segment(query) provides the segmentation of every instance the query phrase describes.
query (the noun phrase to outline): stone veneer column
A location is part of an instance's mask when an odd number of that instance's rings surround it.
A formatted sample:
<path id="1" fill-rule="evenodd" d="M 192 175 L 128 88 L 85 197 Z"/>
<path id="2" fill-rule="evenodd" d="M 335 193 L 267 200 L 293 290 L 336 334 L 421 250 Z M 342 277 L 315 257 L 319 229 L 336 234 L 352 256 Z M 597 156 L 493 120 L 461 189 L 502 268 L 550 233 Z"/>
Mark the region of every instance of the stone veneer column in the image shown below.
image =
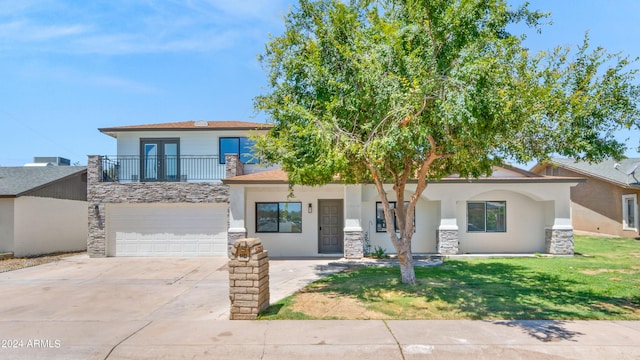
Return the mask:
<path id="1" fill-rule="evenodd" d="M 362 185 L 345 185 L 344 190 L 344 216 L 345 226 L 343 230 L 344 238 L 343 245 L 344 257 L 347 259 L 361 259 L 364 255 L 363 230 L 361 226 L 362 208 Z"/>
<path id="2" fill-rule="evenodd" d="M 352 231 L 344 230 L 344 257 L 347 259 L 360 259 L 364 256 L 363 237 L 363 231 Z"/>
<path id="3" fill-rule="evenodd" d="M 229 296 L 231 304 L 230 315 L 230 320 L 252 320 L 256 319 L 258 314 L 269 306 L 270 295 L 269 292 L 269 264 L 268 253 L 263 247 L 260 239 L 242 239 L 236 241 L 233 246 L 229 263 Z"/>
<path id="4" fill-rule="evenodd" d="M 234 154 L 226 154 L 225 157 L 225 178 L 229 178 L 242 175 L 244 174 L 244 168 L 242 163 L 240 160 L 238 155 Z"/>
<path id="5" fill-rule="evenodd" d="M 233 185 L 229 187 L 228 227 L 227 233 L 228 247 L 228 253 L 230 257 L 232 249 L 236 241 L 247 237 L 247 232 L 245 224 L 245 190 L 244 186 L 235 186 Z"/>
<path id="6" fill-rule="evenodd" d="M 545 239 L 546 251 L 548 254 L 559 255 L 574 255 L 574 244 L 573 229 L 546 228 L 545 231 Z"/>
<path id="7" fill-rule="evenodd" d="M 437 230 L 436 243 L 438 253 L 444 255 L 453 255 L 458 254 L 459 250 L 459 244 L 458 229 L 445 229 L 441 228 Z"/>
<path id="8" fill-rule="evenodd" d="M 106 257 L 106 238 L 104 225 L 105 219 L 105 207 L 103 203 L 95 199 L 96 195 L 96 187 L 101 183 L 102 177 L 102 156 L 94 155 L 88 156 L 87 171 L 87 192 L 88 214 L 88 229 L 87 252 L 90 257 Z"/>

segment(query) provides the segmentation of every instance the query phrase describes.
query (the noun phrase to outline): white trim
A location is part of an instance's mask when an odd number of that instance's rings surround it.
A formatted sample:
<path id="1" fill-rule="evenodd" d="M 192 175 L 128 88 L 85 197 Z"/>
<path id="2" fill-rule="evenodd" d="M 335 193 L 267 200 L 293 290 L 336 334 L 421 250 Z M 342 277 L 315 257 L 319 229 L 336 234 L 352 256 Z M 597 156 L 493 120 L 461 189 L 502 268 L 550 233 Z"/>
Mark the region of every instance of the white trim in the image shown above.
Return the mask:
<path id="1" fill-rule="evenodd" d="M 638 203 L 636 194 L 626 194 L 622 196 L 622 215 L 623 213 L 622 222 L 623 230 L 627 230 L 638 231 Z M 628 200 L 633 200 L 633 223 L 629 225 L 629 216 L 627 204 Z"/>

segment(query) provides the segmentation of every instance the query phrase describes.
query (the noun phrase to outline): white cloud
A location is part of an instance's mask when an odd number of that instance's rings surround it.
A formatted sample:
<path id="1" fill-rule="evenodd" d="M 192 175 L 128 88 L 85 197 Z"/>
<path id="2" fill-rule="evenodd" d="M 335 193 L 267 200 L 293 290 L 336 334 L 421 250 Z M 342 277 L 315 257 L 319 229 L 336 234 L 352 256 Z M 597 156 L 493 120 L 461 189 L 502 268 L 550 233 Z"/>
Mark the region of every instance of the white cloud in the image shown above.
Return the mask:
<path id="1" fill-rule="evenodd" d="M 0 47 L 9 51 L 13 49 L 36 49 L 40 52 L 113 55 L 174 52 L 215 52 L 246 41 L 253 42 L 266 39 L 266 33 L 281 22 L 283 3 L 290 0 L 192 0 L 188 1 L 150 0 L 143 2 L 117 1 L 97 2 L 46 1 L 26 0 L 24 6 L 12 6 L 13 12 L 5 11 L 0 12 Z M 256 33 L 263 33 L 265 38 L 259 39 Z"/>
<path id="2" fill-rule="evenodd" d="M 13 41 L 26 42 L 38 42 L 51 40 L 59 38 L 80 35 L 87 32 L 88 30 L 85 26 L 79 25 L 59 25 L 45 26 L 31 23 L 27 21 L 14 21 L 0 24 L 0 37 L 3 42 Z"/>

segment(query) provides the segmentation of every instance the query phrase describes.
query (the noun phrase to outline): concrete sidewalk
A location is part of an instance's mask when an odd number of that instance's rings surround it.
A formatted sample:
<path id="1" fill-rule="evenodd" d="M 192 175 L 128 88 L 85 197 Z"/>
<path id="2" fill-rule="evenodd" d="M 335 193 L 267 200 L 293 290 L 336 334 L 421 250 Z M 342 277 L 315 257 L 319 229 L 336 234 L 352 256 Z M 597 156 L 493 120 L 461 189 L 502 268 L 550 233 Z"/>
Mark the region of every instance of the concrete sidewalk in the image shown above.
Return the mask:
<path id="1" fill-rule="evenodd" d="M 330 359 L 351 359 L 358 358 L 370 360 L 415 359 L 608 359 L 640 359 L 640 323 L 631 321 L 383 321 L 263 321 L 155 320 L 150 321 L 72 322 L 44 322 L 30 326 L 28 332 L 15 331 L 10 335 L 15 338 L 38 338 L 53 341 L 48 347 L 21 347 L 0 349 L 0 358 L 5 359 Z M 23 326 L 17 324 L 17 330 Z"/>

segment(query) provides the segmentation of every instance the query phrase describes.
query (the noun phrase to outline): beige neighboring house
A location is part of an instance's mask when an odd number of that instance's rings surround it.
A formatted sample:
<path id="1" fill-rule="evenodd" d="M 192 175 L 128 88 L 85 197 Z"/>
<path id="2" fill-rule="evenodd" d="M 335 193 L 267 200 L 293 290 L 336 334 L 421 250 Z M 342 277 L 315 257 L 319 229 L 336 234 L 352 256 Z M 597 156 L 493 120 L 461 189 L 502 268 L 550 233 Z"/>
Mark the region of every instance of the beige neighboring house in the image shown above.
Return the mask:
<path id="1" fill-rule="evenodd" d="M 553 158 L 550 162 L 536 165 L 531 171 L 538 174 L 567 177 L 584 177 L 587 181 L 571 188 L 571 194 L 573 226 L 575 230 L 612 235 L 630 238 L 639 237 L 638 198 L 640 194 L 640 158 L 631 158 L 618 161 L 610 159 L 598 163 L 578 162 L 572 159 Z"/>
<path id="2" fill-rule="evenodd" d="M 0 167 L 0 253 L 12 253 L 16 257 L 30 256 L 58 252 L 77 251 L 86 250 L 87 221 L 86 217 L 87 199 L 87 167 L 73 166 L 36 166 L 34 167 Z"/>

